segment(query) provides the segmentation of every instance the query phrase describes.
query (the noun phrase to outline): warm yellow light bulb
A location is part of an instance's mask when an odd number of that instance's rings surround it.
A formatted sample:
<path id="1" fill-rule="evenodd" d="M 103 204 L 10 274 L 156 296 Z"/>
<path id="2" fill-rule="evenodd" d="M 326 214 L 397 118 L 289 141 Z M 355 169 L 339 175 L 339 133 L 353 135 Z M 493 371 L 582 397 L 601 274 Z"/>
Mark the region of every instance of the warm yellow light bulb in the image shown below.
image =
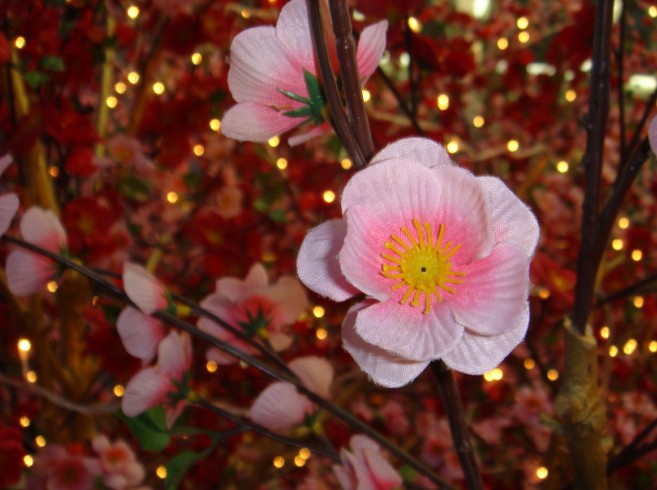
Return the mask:
<path id="1" fill-rule="evenodd" d="M 538 468 L 537 467 L 536 474 L 537 478 L 542 480 L 546 478 L 548 478 L 547 477 L 549 473 L 547 468 L 542 466 Z"/>
<path id="2" fill-rule="evenodd" d="M 566 100 L 566 101 L 571 102 L 575 101 L 577 97 L 577 93 L 574 90 L 570 89 L 565 92 L 564 96 Z"/>
<path id="3" fill-rule="evenodd" d="M 34 464 L 34 460 L 32 456 L 28 454 L 23 457 L 23 462 L 26 467 L 30 467 Z"/>
<path id="4" fill-rule="evenodd" d="M 549 369 L 547 373 L 547 378 L 551 381 L 555 381 L 558 379 L 559 375 L 558 371 L 555 369 Z"/>
<path id="5" fill-rule="evenodd" d="M 322 318 L 325 314 L 325 309 L 321 306 L 317 305 L 319 306 L 315 306 L 312 310 L 313 315 L 317 318 Z"/>
<path id="6" fill-rule="evenodd" d="M 499 38 L 496 43 L 499 50 L 505 50 L 507 49 L 509 45 L 509 41 L 505 38 Z"/>
<path id="7" fill-rule="evenodd" d="M 195 155 L 200 157 L 201 156 L 205 153 L 205 149 L 203 145 L 199 144 L 198 144 L 193 147 L 193 152 Z"/>
<path id="8" fill-rule="evenodd" d="M 30 351 L 32 346 L 30 341 L 29 340 L 25 338 L 21 338 L 18 342 L 18 351 L 26 353 Z"/>
<path id="9" fill-rule="evenodd" d="M 612 248 L 617 251 L 619 251 L 623 249 L 624 245 L 623 240 L 618 238 L 612 241 Z"/>
<path id="10" fill-rule="evenodd" d="M 26 42 L 26 41 L 25 37 L 21 36 L 17 36 L 14 41 L 14 45 L 17 49 L 21 49 L 25 46 Z"/>
<path id="11" fill-rule="evenodd" d="M 556 164 L 556 168 L 559 173 L 564 173 L 568 172 L 569 168 L 569 165 L 567 161 L 561 160 Z"/>
<path id="12" fill-rule="evenodd" d="M 657 352 L 657 341 L 654 340 L 650 342 L 648 348 L 651 353 L 653 353 Z"/>
<path id="13" fill-rule="evenodd" d="M 114 96 L 108 96 L 106 99 L 106 104 L 109 108 L 113 109 L 114 108 L 118 105 L 118 99 Z"/>
<path id="14" fill-rule="evenodd" d="M 362 89 L 362 98 L 363 102 L 369 102 L 371 99 L 371 93 L 370 91 L 366 89 Z"/>
<path id="15" fill-rule="evenodd" d="M 32 370 L 29 370 L 25 375 L 26 380 L 30 383 L 32 384 L 36 383 L 36 382 L 38 378 L 36 372 Z"/>
<path id="16" fill-rule="evenodd" d="M 41 435 L 40 435 L 35 438 L 35 442 L 38 447 L 42 448 L 46 446 L 47 442 L 45 438 Z"/>
<path id="17" fill-rule="evenodd" d="M 518 28 L 518 29 L 522 30 L 527 29 L 529 24 L 529 20 L 524 16 L 517 18 L 516 24 Z"/>
<path id="18" fill-rule="evenodd" d="M 315 334 L 317 339 L 320 340 L 324 340 L 327 338 L 328 334 L 327 330 L 325 328 L 321 328 L 321 327 L 317 329 Z"/>
<path id="19" fill-rule="evenodd" d="M 206 363 L 206 369 L 209 373 L 213 373 L 217 371 L 218 369 L 218 363 L 212 360 Z"/>
<path id="20" fill-rule="evenodd" d="M 530 34 L 526 31 L 521 31 L 523 32 L 518 33 L 518 39 L 520 43 L 524 44 L 529 42 L 530 38 Z"/>
<path id="21" fill-rule="evenodd" d="M 202 57 L 201 53 L 196 52 L 191 55 L 191 61 L 193 65 L 199 65 L 202 61 L 203 57 Z"/>
<path id="22" fill-rule="evenodd" d="M 459 145 L 458 140 L 454 139 L 452 139 L 447 143 L 446 147 L 447 151 L 452 154 L 457 153 L 459 150 Z"/>
<path id="23" fill-rule="evenodd" d="M 334 192 L 330 190 L 325 190 L 322 196 L 324 201 L 329 204 L 334 202 L 336 198 L 336 196 Z"/>
<path id="24" fill-rule="evenodd" d="M 509 152 L 514 152 L 518 151 L 519 147 L 520 146 L 518 141 L 514 139 L 512 139 L 507 142 L 507 148 Z"/>
<path id="25" fill-rule="evenodd" d="M 221 126 L 221 122 L 219 119 L 215 118 L 209 122 L 210 129 L 217 132 L 220 130 Z"/>
<path id="26" fill-rule="evenodd" d="M 635 296 L 633 299 L 633 305 L 637 308 L 639 309 L 643 307 L 644 305 L 644 297 L 642 296 Z"/>
<path id="27" fill-rule="evenodd" d="M 122 397 L 125 393 L 125 389 L 123 385 L 119 384 L 118 384 L 113 387 L 113 394 L 117 397 Z"/>
<path id="28" fill-rule="evenodd" d="M 528 358 L 523 361 L 523 364 L 526 370 L 530 370 L 534 369 L 536 365 L 535 361 L 531 358 Z"/>
<path id="29" fill-rule="evenodd" d="M 57 281 L 51 280 L 46 285 L 47 290 L 52 293 L 54 293 L 57 291 L 58 287 Z"/>
<path id="30" fill-rule="evenodd" d="M 156 472 L 155 472 L 157 477 L 161 479 L 165 479 L 167 475 L 167 472 L 166 467 L 161 465 L 157 467 Z"/>
<path id="31" fill-rule="evenodd" d="M 285 459 L 281 456 L 277 456 L 273 459 L 273 463 L 274 467 L 279 469 L 283 467 L 285 464 Z"/>
<path id="32" fill-rule="evenodd" d="M 650 17 L 655 18 L 657 18 L 657 6 L 650 6 L 648 9 L 648 13 Z"/>
<path id="33" fill-rule="evenodd" d="M 132 5 L 127 8 L 126 12 L 129 18 L 133 20 L 134 20 L 139 16 L 140 10 L 137 6 L 133 5 Z"/>
<path id="34" fill-rule="evenodd" d="M 116 92 L 119 94 L 124 94 L 127 89 L 127 85 L 123 82 L 117 82 L 114 87 Z"/>
<path id="35" fill-rule="evenodd" d="M 473 126 L 476 128 L 480 128 L 484 126 L 485 122 L 485 121 L 484 117 L 478 115 L 473 118 Z"/>
<path id="36" fill-rule="evenodd" d="M 152 88 L 153 92 L 157 95 L 162 95 L 165 91 L 166 87 L 163 83 L 158 81 L 158 82 L 153 83 Z"/>
<path id="37" fill-rule="evenodd" d="M 177 192 L 173 191 L 169 191 L 166 196 L 167 201 L 172 204 L 175 204 L 179 199 Z"/>
<path id="38" fill-rule="evenodd" d="M 628 228 L 630 223 L 628 218 L 626 217 L 621 217 L 618 221 L 618 225 L 620 229 L 626 229 Z"/>
<path id="39" fill-rule="evenodd" d="M 616 357 L 618 354 L 618 347 L 614 345 L 612 345 L 611 347 L 610 345 L 608 352 L 610 357 Z"/>
<path id="40" fill-rule="evenodd" d="M 422 29 L 422 23 L 416 18 L 412 16 L 410 18 L 409 16 L 407 23 L 410 30 L 416 33 L 420 33 Z"/>
<path id="41" fill-rule="evenodd" d="M 19 421 L 20 425 L 24 428 L 29 427 L 31 423 L 31 420 L 26 416 L 22 416 Z"/>
<path id="42" fill-rule="evenodd" d="M 626 355 L 630 355 L 633 354 L 636 349 L 638 345 L 638 343 L 636 339 L 631 338 L 627 340 L 623 347 L 623 351 Z"/>
<path id="43" fill-rule="evenodd" d="M 133 71 L 129 73 L 128 72 L 127 78 L 129 82 L 129 83 L 133 84 L 133 85 L 138 83 L 140 79 L 140 75 L 137 72 Z"/>
<path id="44" fill-rule="evenodd" d="M 341 160 L 341 167 L 345 170 L 347 170 L 351 168 L 353 164 L 351 160 L 349 158 L 345 158 Z"/>
<path id="45" fill-rule="evenodd" d="M 268 141 L 269 146 L 273 148 L 277 147 L 280 143 L 280 138 L 277 136 L 271 137 Z"/>
<path id="46" fill-rule="evenodd" d="M 276 162 L 276 165 L 279 170 L 285 170 L 288 166 L 288 160 L 282 157 L 280 158 L 278 158 Z"/>
<path id="47" fill-rule="evenodd" d="M 637 262 L 641 261 L 643 256 L 643 252 L 639 249 L 636 249 L 631 252 L 631 257 L 633 261 Z"/>
<path id="48" fill-rule="evenodd" d="M 441 94 L 437 96 L 436 100 L 436 104 L 439 110 L 443 111 L 448 109 L 450 104 L 450 100 L 448 95 L 446 94 Z"/>
<path id="49" fill-rule="evenodd" d="M 610 328 L 607 326 L 603 326 L 600 330 L 600 334 L 601 338 L 606 339 L 608 339 L 610 336 Z"/>

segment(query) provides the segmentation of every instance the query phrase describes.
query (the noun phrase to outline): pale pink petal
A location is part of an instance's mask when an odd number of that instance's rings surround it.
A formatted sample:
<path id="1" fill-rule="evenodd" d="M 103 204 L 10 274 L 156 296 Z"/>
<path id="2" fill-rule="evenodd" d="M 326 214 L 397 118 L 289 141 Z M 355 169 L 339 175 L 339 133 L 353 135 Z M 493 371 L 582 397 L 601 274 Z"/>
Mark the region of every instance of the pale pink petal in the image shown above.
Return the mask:
<path id="1" fill-rule="evenodd" d="M 93 439 L 91 444 L 94 451 L 100 455 L 106 452 L 110 447 L 110 442 L 108 438 L 103 434 L 99 434 Z"/>
<path id="2" fill-rule="evenodd" d="M 297 392 L 292 384 L 285 382 L 275 382 L 266 388 L 255 400 L 251 408 L 250 417 L 252 421 L 271 430 L 281 432 L 295 427 L 303 423 L 306 415 L 311 414 L 313 410 L 313 406 L 307 398 Z"/>
<path id="3" fill-rule="evenodd" d="M 445 304 L 433 306 L 428 314 L 423 314 L 423 308 L 400 304 L 391 300 L 381 303 L 377 303 L 358 312 L 356 316 L 355 331 L 365 342 L 379 347 L 405 360 L 416 361 L 428 361 L 439 358 L 449 351 L 456 345 L 463 335 L 463 327 L 455 322 L 449 309 Z"/>
<path id="4" fill-rule="evenodd" d="M 166 425 L 167 429 L 171 429 L 174 425 L 175 421 L 180 415 L 183 411 L 187 404 L 186 400 L 181 400 L 173 406 L 167 406 L 165 411 L 166 413 Z"/>
<path id="5" fill-rule="evenodd" d="M 283 351 L 289 348 L 292 344 L 294 340 L 292 336 L 286 334 L 278 333 L 272 333 L 269 337 L 269 343 L 274 350 L 274 351 L 279 352 Z"/>
<path id="6" fill-rule="evenodd" d="M 262 297 L 267 298 L 275 304 L 279 318 L 280 325 L 288 325 L 296 321 L 299 316 L 309 305 L 305 290 L 297 278 L 286 276 L 282 276 L 275 285 L 269 287 L 261 292 Z"/>
<path id="7" fill-rule="evenodd" d="M 266 106 L 297 108 L 300 104 L 282 94 L 279 89 L 287 90 L 302 96 L 306 96 L 307 92 L 302 72 L 298 70 L 298 62 L 291 57 L 286 48 L 276 36 L 276 30 L 270 26 L 262 26 L 248 29 L 242 32 L 235 37 L 231 45 L 230 58 L 230 67 L 228 75 L 228 84 L 232 95 L 237 102 L 249 102 L 256 103 Z M 225 124 L 222 120 L 222 129 Z"/>
<path id="8" fill-rule="evenodd" d="M 303 118 L 288 117 L 267 106 L 252 102 L 241 102 L 229 109 L 225 114 L 222 120 L 221 131 L 225 136 L 241 141 L 266 142 L 271 138 L 279 135 L 297 126 L 303 122 Z"/>
<path id="9" fill-rule="evenodd" d="M 262 263 L 254 263 L 250 269 L 244 281 L 244 283 L 248 290 L 253 290 L 260 287 L 264 287 L 268 285 L 269 281 L 268 275 L 266 269 Z"/>
<path id="10" fill-rule="evenodd" d="M 488 197 L 490 208 L 491 221 L 496 237 L 496 241 L 514 244 L 522 249 L 528 257 L 532 256 L 537 245 L 540 233 L 539 225 L 533 212 L 499 179 L 495 177 L 486 176 L 477 178 L 480 185 Z"/>
<path id="11" fill-rule="evenodd" d="M 382 21 L 367 27 L 363 30 L 358 41 L 357 52 L 357 63 L 361 82 L 363 85 L 375 71 L 380 61 L 386 46 L 386 33 L 388 24 L 387 21 Z"/>
<path id="12" fill-rule="evenodd" d="M 121 313 L 117 320 L 117 329 L 122 342 L 126 350 L 129 354 L 146 362 L 152 360 L 157 351 L 158 345 L 165 335 L 165 331 L 164 327 L 160 321 L 150 316 L 144 314 L 132 307 L 126 307 Z"/>
<path id="13" fill-rule="evenodd" d="M 123 413 L 129 417 L 133 417 L 155 406 L 165 402 L 167 393 L 175 389 L 169 380 L 154 368 L 146 368 L 139 372 L 130 380 L 126 386 L 124 395 L 121 404 Z"/>
<path id="14" fill-rule="evenodd" d="M 19 207 L 19 200 L 17 195 L 13 193 L 11 193 L 0 196 L 0 236 L 6 232 L 11 222 Z"/>
<path id="15" fill-rule="evenodd" d="M 232 303 L 237 303 L 243 299 L 248 293 L 248 288 L 244 281 L 238 278 L 232 277 L 222 277 L 216 281 L 215 294 L 207 297 L 206 300 L 215 295 L 227 304 Z M 220 312 L 214 312 L 219 316 Z"/>
<path id="16" fill-rule="evenodd" d="M 338 260 L 338 255 L 343 245 L 346 232 L 346 226 L 342 220 L 334 219 L 326 222 L 310 230 L 303 241 L 297 257 L 297 273 L 300 279 L 308 288 L 321 295 L 336 301 L 344 301 L 358 293 L 358 290 L 351 285 L 342 274 Z"/>
<path id="17" fill-rule="evenodd" d="M 160 342 L 158 349 L 158 368 L 163 376 L 180 381 L 186 371 L 190 370 L 192 359 L 192 353 L 191 340 L 188 333 L 179 333 L 173 330 Z"/>
<path id="18" fill-rule="evenodd" d="M 13 161 L 13 156 L 8 153 L 1 157 L 0 158 L 0 177 L 8 167 Z"/>
<path id="19" fill-rule="evenodd" d="M 352 307 L 343 322 L 342 331 L 343 346 L 362 370 L 367 374 L 374 383 L 389 388 L 398 388 L 411 382 L 425 369 L 429 361 L 416 362 L 403 359 L 398 356 L 389 353 L 375 345 L 369 344 L 356 334 L 354 327 L 356 313 L 365 305 L 361 303 Z"/>
<path id="20" fill-rule="evenodd" d="M 649 126 L 649 140 L 650 146 L 654 154 L 657 155 L 657 117 L 654 117 L 651 122 Z"/>
<path id="21" fill-rule="evenodd" d="M 354 454 L 360 463 L 359 465 L 354 464 L 355 471 L 360 484 L 359 489 L 371 488 L 379 490 L 391 490 L 402 486 L 403 480 L 394 468 L 383 456 L 378 449 L 367 447 L 360 449 L 358 455 Z"/>
<path id="22" fill-rule="evenodd" d="M 341 466 L 333 465 L 332 469 L 337 480 L 342 490 L 355 490 L 354 482 L 353 482 L 349 473 Z M 343 455 L 343 464 L 345 464 L 345 458 Z"/>
<path id="23" fill-rule="evenodd" d="M 39 246 L 52 252 L 59 253 L 66 245 L 66 233 L 60 221 L 52 211 L 43 209 L 36 207 L 32 207 L 23 214 L 21 219 L 20 228 L 21 234 L 25 241 Z"/>
<path id="24" fill-rule="evenodd" d="M 516 326 L 523 313 L 529 287 L 529 259 L 522 250 L 513 245 L 498 244 L 489 256 L 461 268 L 467 275 L 463 277 L 463 283 L 455 287 L 456 293 L 449 296 L 449 304 L 458 323 L 472 332 L 484 335 L 500 335 Z"/>
<path id="25" fill-rule="evenodd" d="M 330 394 L 330 387 L 333 380 L 334 373 L 333 366 L 326 359 L 315 356 L 308 356 L 295 359 L 289 363 L 289 368 L 296 374 L 303 385 L 313 392 L 324 398 L 328 398 Z"/>
<path id="26" fill-rule="evenodd" d="M 525 302 L 522 316 L 514 328 L 498 336 L 481 336 L 466 330 L 461 340 L 457 346 L 443 357 L 444 362 L 452 369 L 469 375 L 480 375 L 497 367 L 524 338 L 529 324 L 529 304 Z"/>
<path id="27" fill-rule="evenodd" d="M 293 147 L 303 143 L 313 138 L 330 134 L 334 131 L 328 122 L 322 122 L 320 125 L 309 128 L 305 127 L 297 132 L 293 135 L 288 138 L 288 142 L 289 146 Z"/>
<path id="28" fill-rule="evenodd" d="M 387 160 L 413 160 L 429 168 L 443 166 L 447 166 L 454 165 L 444 147 L 430 139 L 418 137 L 409 137 L 394 142 L 388 145 L 374 156 L 371 162 L 372 165 Z"/>
<path id="29" fill-rule="evenodd" d="M 296 62 L 297 71 L 301 72 L 305 69 L 311 73 L 315 74 L 315 67 L 313 45 L 310 32 L 308 14 L 305 0 L 291 0 L 282 8 L 277 21 L 276 28 L 276 36 L 289 54 L 289 59 Z"/>
<path id="30" fill-rule="evenodd" d="M 163 286 L 145 269 L 137 264 L 129 263 L 124 263 L 123 275 L 124 287 L 127 295 L 137 306 L 144 314 L 151 314 L 159 310 L 165 309 L 167 306 L 166 292 Z"/>
<path id="31" fill-rule="evenodd" d="M 53 276 L 56 270 L 55 264 L 48 258 L 29 252 L 21 250 L 15 250 L 8 255 L 6 263 L 6 273 L 8 286 L 11 292 L 17 296 L 27 296 L 34 293 L 40 292 L 44 286 Z"/>

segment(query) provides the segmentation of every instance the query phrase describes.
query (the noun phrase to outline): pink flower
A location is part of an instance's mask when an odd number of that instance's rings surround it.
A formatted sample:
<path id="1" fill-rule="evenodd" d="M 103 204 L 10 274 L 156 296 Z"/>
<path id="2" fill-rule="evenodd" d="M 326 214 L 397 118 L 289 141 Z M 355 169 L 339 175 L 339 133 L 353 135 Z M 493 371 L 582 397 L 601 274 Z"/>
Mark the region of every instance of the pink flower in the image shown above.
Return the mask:
<path id="1" fill-rule="evenodd" d="M 32 471 L 35 478 L 28 481 L 27 488 L 38 488 L 64 490 L 93 490 L 96 477 L 101 474 L 102 470 L 98 459 L 84 456 L 68 450 L 62 446 L 54 444 L 49 444 L 36 455 Z"/>
<path id="2" fill-rule="evenodd" d="M 11 222 L 19 207 L 19 201 L 18 196 L 14 193 L 8 193 L 0 196 L 0 236 L 6 232 Z M 8 166 L 12 163 L 13 159 L 9 153 L 0 158 L 0 177 L 2 175 Z"/>
<path id="3" fill-rule="evenodd" d="M 141 266 L 131 263 L 124 263 L 123 275 L 124 287 L 127 295 L 137 306 L 144 313 L 149 315 L 159 310 L 166 309 L 169 305 L 167 292 L 163 285 L 153 276 Z"/>
<path id="4" fill-rule="evenodd" d="M 292 384 L 287 382 L 275 382 L 266 388 L 255 400 L 251 408 L 250 417 L 254 422 L 272 430 L 281 432 L 308 422 L 312 424 L 311 418 L 316 411 L 315 405 L 307 398 L 298 392 Z M 328 398 L 330 394 L 330 386 L 332 382 L 334 373 L 331 364 L 323 358 L 311 356 L 296 359 L 289 363 L 289 368 L 296 374 L 303 385 L 313 392 L 324 398 Z"/>
<path id="5" fill-rule="evenodd" d="M 150 316 L 144 314 L 132 307 L 126 307 L 121 313 L 117 320 L 117 328 L 119 335 L 126 350 L 130 354 L 148 363 L 154 357 L 160 342 L 165 337 L 165 331 L 164 327 L 160 321 Z"/>
<path id="6" fill-rule="evenodd" d="M 138 171 L 151 170 L 155 168 L 154 164 L 146 158 L 142 150 L 140 142 L 134 138 L 123 134 L 117 134 L 110 139 L 107 144 L 107 148 L 110 158 L 119 164 L 133 168 Z"/>
<path id="7" fill-rule="evenodd" d="M 654 117 L 651 121 L 649 128 L 649 140 L 650 146 L 654 154 L 657 155 L 657 117 Z"/>
<path id="8" fill-rule="evenodd" d="M 342 466 L 333 465 L 333 470 L 343 490 L 388 490 L 402 488 L 403 480 L 387 460 L 383 456 L 377 443 L 362 435 L 354 435 L 349 442 L 351 450 L 341 449 Z"/>
<path id="9" fill-rule="evenodd" d="M 97 435 L 92 442 L 92 448 L 99 455 L 103 473 L 103 480 L 106 487 L 117 490 L 125 489 L 140 484 L 143 480 L 145 476 L 145 471 L 143 467 L 137 460 L 133 451 L 125 442 L 121 440 L 111 443 L 107 437 L 103 435 Z"/>
<path id="10" fill-rule="evenodd" d="M 231 45 L 231 64 L 228 75 L 229 89 L 238 104 L 226 112 L 222 121 L 222 132 L 233 139 L 261 142 L 294 128 L 311 119 L 316 124 L 321 123 L 320 106 L 297 100 L 304 97 L 309 103 L 313 94 L 309 94 L 305 72 L 316 77 L 315 59 L 305 0 L 292 0 L 282 8 L 276 27 L 262 26 L 249 29 L 236 36 Z M 357 49 L 357 60 L 362 83 L 374 72 L 385 48 L 385 35 L 388 23 L 384 21 L 363 29 Z M 294 116 L 289 112 L 302 110 L 303 115 Z M 319 128 L 321 133 L 325 129 L 321 127 L 310 131 L 316 133 Z"/>
<path id="11" fill-rule="evenodd" d="M 453 164 L 441 146 L 427 139 L 409 138 L 392 144 L 376 155 L 369 167 L 354 175 L 346 186 L 342 198 L 343 219 L 329 221 L 311 230 L 303 242 L 297 261 L 299 277 L 309 288 L 336 301 L 343 301 L 363 291 L 369 298 L 351 307 L 343 322 L 343 345 L 359 365 L 377 383 L 391 388 L 410 383 L 432 360 L 441 359 L 451 368 L 469 374 L 482 374 L 496 366 L 523 338 L 528 325 L 529 313 L 527 298 L 529 285 L 528 266 L 539 236 L 538 224 L 530 210 L 496 177 L 477 177 Z"/>
<path id="12" fill-rule="evenodd" d="M 267 272 L 262 264 L 257 263 L 252 266 L 244 280 L 231 277 L 220 278 L 217 282 L 215 292 L 203 300 L 200 305 L 235 327 L 241 327 L 249 336 L 267 338 L 276 352 L 286 349 L 292 343 L 292 337 L 284 332 L 284 327 L 294 322 L 301 313 L 308 305 L 307 297 L 304 289 L 296 278 L 284 276 L 279 279 L 276 284 L 269 284 Z M 246 353 L 255 354 L 253 348 L 210 320 L 203 318 L 197 323 L 200 329 L 236 346 Z M 222 364 L 234 363 L 235 358 L 211 347 L 208 351 L 207 358 Z"/>
<path id="13" fill-rule="evenodd" d="M 133 417 L 155 406 L 164 405 L 167 413 L 167 426 L 172 426 L 175 420 L 182 411 L 186 403 L 185 396 L 186 376 L 191 366 L 192 360 L 192 354 L 191 341 L 188 334 L 171 331 L 160 343 L 158 347 L 158 365 L 143 369 L 128 382 L 122 401 L 122 410 L 128 417 Z"/>
<path id="14" fill-rule="evenodd" d="M 12 251 L 7 258 L 6 271 L 9 289 L 17 296 L 26 296 L 40 291 L 46 283 L 56 275 L 58 268 L 58 264 L 41 255 L 20 249 Z M 56 254 L 66 255 L 67 242 L 65 230 L 59 220 L 52 211 L 36 207 L 32 207 L 25 212 L 20 223 L 20 230 L 24 240 Z"/>

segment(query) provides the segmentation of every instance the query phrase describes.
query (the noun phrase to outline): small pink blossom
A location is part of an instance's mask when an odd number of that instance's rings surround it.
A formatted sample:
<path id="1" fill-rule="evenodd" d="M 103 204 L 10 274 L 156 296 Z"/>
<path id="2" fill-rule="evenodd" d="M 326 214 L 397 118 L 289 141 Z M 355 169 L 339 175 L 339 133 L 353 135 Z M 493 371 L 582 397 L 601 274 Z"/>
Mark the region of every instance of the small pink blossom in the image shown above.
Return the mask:
<path id="1" fill-rule="evenodd" d="M 452 369 L 477 376 L 497 366 L 524 337 L 528 324 L 529 263 L 539 236 L 538 224 L 532 212 L 496 177 L 477 177 L 453 164 L 441 146 L 427 139 L 407 138 L 390 145 L 376 155 L 369 167 L 354 175 L 347 184 L 342 196 L 343 220 L 331 220 L 311 230 L 302 244 L 297 261 L 299 278 L 311 289 L 336 301 L 343 301 L 363 291 L 368 297 L 350 309 L 343 322 L 343 345 L 363 370 L 378 384 L 397 388 L 412 381 L 432 360 L 441 359 Z"/>
<path id="2" fill-rule="evenodd" d="M 19 207 L 19 201 L 18 196 L 14 193 L 8 193 L 0 196 L 0 236 L 6 232 L 11 222 Z M 0 177 L 9 165 L 13 162 L 13 158 L 9 153 L 0 158 Z"/>
<path id="3" fill-rule="evenodd" d="M 107 148 L 110 158 L 117 163 L 134 169 L 138 171 L 151 170 L 155 168 L 153 163 L 145 157 L 139 141 L 125 134 L 119 133 L 111 138 L 107 144 Z"/>
<path id="4" fill-rule="evenodd" d="M 143 369 L 128 382 L 122 401 L 122 410 L 128 417 L 133 417 L 155 406 L 164 405 L 167 416 L 167 426 L 172 426 L 175 420 L 182 411 L 186 403 L 183 391 L 187 375 L 192 363 L 192 352 L 191 341 L 188 334 L 172 331 L 159 343 L 157 365 Z"/>
<path id="5" fill-rule="evenodd" d="M 27 489 L 90 490 L 94 488 L 95 479 L 102 473 L 100 461 L 96 458 L 91 458 L 56 444 L 50 444 L 40 450 L 34 459 L 34 464 L 32 468 L 32 474 L 27 483 Z"/>
<path id="6" fill-rule="evenodd" d="M 141 266 L 131 263 L 124 263 L 123 275 L 124 287 L 127 295 L 137 306 L 144 313 L 149 315 L 159 310 L 167 309 L 168 305 L 167 291 L 162 284 L 158 282 L 156 278 Z"/>
<path id="7" fill-rule="evenodd" d="M 255 399 L 251 408 L 250 417 L 254 422 L 272 430 L 281 432 L 303 424 L 315 413 L 317 407 L 307 398 L 298 392 L 292 384 L 287 382 L 275 382 L 270 385 Z M 334 373 L 331 364 L 325 359 L 313 356 L 297 358 L 289 363 L 289 368 L 309 390 L 324 398 L 328 398 Z"/>
<path id="8" fill-rule="evenodd" d="M 274 349 L 279 352 L 290 346 L 293 338 L 284 331 L 284 327 L 293 323 L 308 305 L 307 297 L 304 289 L 295 277 L 283 276 L 274 284 L 269 284 L 267 271 L 262 264 L 257 263 L 252 266 L 244 280 L 231 277 L 222 278 L 217 281 L 215 292 L 204 299 L 200 305 L 228 323 L 243 330 L 249 335 L 255 337 L 267 338 Z M 197 323 L 200 329 L 239 348 L 246 353 L 254 354 L 255 350 L 248 344 L 240 340 L 231 333 L 210 320 L 203 318 Z M 210 348 L 207 355 L 208 359 L 223 364 L 232 363 L 236 359 L 215 348 Z"/>
<path id="9" fill-rule="evenodd" d="M 138 462 L 134 453 L 125 441 L 120 440 L 112 443 L 105 435 L 97 435 L 92 442 L 92 448 L 99 455 L 103 473 L 103 480 L 106 487 L 116 490 L 121 490 L 133 487 L 141 483 L 145 476 L 145 471 L 143 466 Z"/>
<path id="10" fill-rule="evenodd" d="M 403 480 L 392 466 L 381 453 L 378 444 L 363 435 L 354 435 L 349 442 L 351 450 L 341 449 L 342 466 L 333 465 L 333 470 L 343 490 L 389 490 L 402 488 Z"/>
<path id="11" fill-rule="evenodd" d="M 20 249 L 12 251 L 7 258 L 6 269 L 8 286 L 12 293 L 18 296 L 26 296 L 40 291 L 46 283 L 55 277 L 59 266 L 50 259 L 35 253 Z M 55 254 L 66 255 L 67 242 L 66 233 L 61 223 L 52 211 L 36 207 L 32 207 L 25 212 L 20 223 L 20 231 L 24 240 Z"/>
<path id="12" fill-rule="evenodd" d="M 133 356 L 138 358 L 148 363 L 154 357 L 160 342 L 164 337 L 166 332 L 164 327 L 160 321 L 150 316 L 144 314 L 132 307 L 126 307 L 121 313 L 117 320 L 117 329 L 122 342 L 127 352 Z"/>
<path id="13" fill-rule="evenodd" d="M 316 65 L 305 0 L 292 0 L 282 8 L 276 27 L 264 26 L 250 28 L 236 36 L 231 45 L 230 66 L 228 77 L 229 89 L 238 104 L 226 112 L 222 121 L 221 131 L 227 136 L 235 139 L 261 142 L 294 128 L 305 122 L 305 117 L 294 117 L 285 114 L 307 106 L 282 92 L 309 99 L 304 70 L 316 77 Z M 361 34 L 357 50 L 357 60 L 362 83 L 368 79 L 376 68 L 385 48 L 385 37 L 387 22 L 383 21 L 364 29 Z M 312 134 L 330 131 L 329 126 L 325 123 L 310 130 Z M 298 143 L 307 138 L 302 136 Z"/>

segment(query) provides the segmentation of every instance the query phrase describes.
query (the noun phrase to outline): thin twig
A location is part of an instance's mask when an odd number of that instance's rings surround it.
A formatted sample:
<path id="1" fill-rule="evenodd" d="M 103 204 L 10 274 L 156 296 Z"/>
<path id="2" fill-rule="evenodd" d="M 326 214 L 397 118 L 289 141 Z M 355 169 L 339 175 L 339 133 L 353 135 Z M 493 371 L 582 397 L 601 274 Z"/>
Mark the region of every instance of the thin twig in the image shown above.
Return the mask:
<path id="1" fill-rule="evenodd" d="M 657 272 L 645 278 L 640 280 L 633 284 L 599 299 L 596 303 L 595 307 L 597 308 L 614 301 L 647 291 L 646 286 L 655 286 L 657 283 Z"/>
<path id="2" fill-rule="evenodd" d="M 452 372 L 441 359 L 430 363 L 440 396 L 445 406 L 454 447 L 458 457 L 460 465 L 464 473 L 468 489 L 473 490 L 483 490 L 483 484 L 474 455 L 466 422 L 462 402 Z"/>
<path id="3" fill-rule="evenodd" d="M 621 7 L 619 41 L 619 46 L 616 58 L 617 62 L 617 75 L 618 79 L 617 86 L 617 92 L 619 111 L 619 124 L 620 142 L 621 162 L 625 162 L 627 149 L 626 142 L 625 112 L 624 81 L 624 47 L 627 23 L 626 14 L 626 0 L 621 0 Z"/>
<path id="4" fill-rule="evenodd" d="M 395 97 L 399 107 L 406 116 L 418 135 L 423 136 L 426 134 L 419 124 L 416 116 L 411 111 L 398 90 L 388 75 L 379 67 L 377 67 L 377 74 Z"/>
<path id="5" fill-rule="evenodd" d="M 655 89 L 647 101 L 645 109 L 641 119 L 637 125 L 634 132 L 629 144 L 627 148 L 626 155 L 627 159 L 633 153 L 636 146 L 637 145 L 642 132 L 649 117 L 654 108 L 657 101 L 657 89 Z M 618 174 L 622 173 L 622 170 L 626 161 L 623 161 Z"/>

